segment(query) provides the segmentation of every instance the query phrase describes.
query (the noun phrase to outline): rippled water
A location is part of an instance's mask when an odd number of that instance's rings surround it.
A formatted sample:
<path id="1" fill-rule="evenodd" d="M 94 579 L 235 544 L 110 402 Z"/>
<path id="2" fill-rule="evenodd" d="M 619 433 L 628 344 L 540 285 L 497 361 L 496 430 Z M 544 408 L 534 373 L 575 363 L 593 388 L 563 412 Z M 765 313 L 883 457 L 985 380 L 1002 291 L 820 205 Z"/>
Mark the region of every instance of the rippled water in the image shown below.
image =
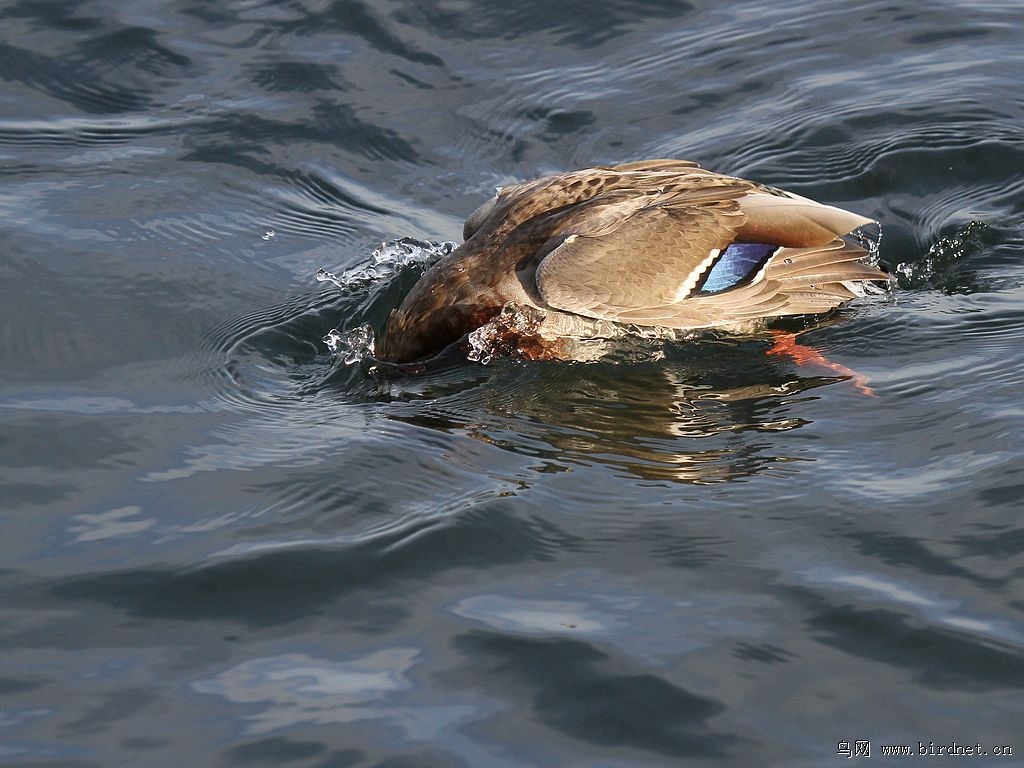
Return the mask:
<path id="1" fill-rule="evenodd" d="M 0 3 L 0 762 L 14 766 L 424 766 L 847 765 L 838 742 L 870 742 L 872 764 L 906 765 L 883 745 L 979 744 L 989 755 L 963 761 L 1024 766 L 1024 592 L 1021 571 L 1024 542 L 1024 100 L 1021 96 L 1023 10 L 1018 2 L 625 2 L 332 2 L 118 3 L 25 1 Z M 585 365 L 494 360 L 414 377 L 380 376 L 361 355 L 360 327 L 377 328 L 470 211 L 503 183 L 583 166 L 662 156 L 684 157 L 863 213 L 883 222 L 881 259 L 900 279 L 893 292 L 864 298 L 799 336 L 815 352 L 802 361 L 770 353 L 771 339 L 656 340 L 638 358 Z"/>

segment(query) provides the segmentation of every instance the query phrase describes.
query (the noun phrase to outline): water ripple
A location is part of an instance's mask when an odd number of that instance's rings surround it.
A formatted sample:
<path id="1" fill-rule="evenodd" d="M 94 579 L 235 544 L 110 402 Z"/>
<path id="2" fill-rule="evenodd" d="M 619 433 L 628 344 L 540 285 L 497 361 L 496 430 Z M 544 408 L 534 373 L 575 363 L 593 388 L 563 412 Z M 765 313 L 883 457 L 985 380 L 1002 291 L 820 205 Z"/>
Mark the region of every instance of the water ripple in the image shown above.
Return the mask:
<path id="1" fill-rule="evenodd" d="M 7 119 L 0 120 L 0 146 L 89 146 L 122 145 L 153 134 L 173 132 L 195 123 L 195 119 L 182 116 L 169 118 L 143 114 L 105 118 L 60 117 L 44 120 L 29 120 Z"/>

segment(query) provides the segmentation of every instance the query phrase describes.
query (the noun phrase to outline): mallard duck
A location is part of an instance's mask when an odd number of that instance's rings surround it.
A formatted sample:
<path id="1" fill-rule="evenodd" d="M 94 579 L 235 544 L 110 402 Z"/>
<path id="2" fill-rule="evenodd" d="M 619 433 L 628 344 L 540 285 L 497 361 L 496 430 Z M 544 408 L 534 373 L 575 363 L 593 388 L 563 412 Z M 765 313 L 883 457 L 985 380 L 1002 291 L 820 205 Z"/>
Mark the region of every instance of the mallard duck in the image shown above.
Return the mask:
<path id="1" fill-rule="evenodd" d="M 465 221 L 463 244 L 429 268 L 391 315 L 374 351 L 379 360 L 400 363 L 427 359 L 491 322 L 510 336 L 505 347 L 529 359 L 578 359 L 579 340 L 609 338 L 646 329 L 740 329 L 780 316 L 824 313 L 864 293 L 864 284 L 888 280 L 887 273 L 863 261 L 870 253 L 843 237 L 874 221 L 868 218 L 751 181 L 711 172 L 690 161 L 658 159 L 563 173 L 504 187 Z"/>

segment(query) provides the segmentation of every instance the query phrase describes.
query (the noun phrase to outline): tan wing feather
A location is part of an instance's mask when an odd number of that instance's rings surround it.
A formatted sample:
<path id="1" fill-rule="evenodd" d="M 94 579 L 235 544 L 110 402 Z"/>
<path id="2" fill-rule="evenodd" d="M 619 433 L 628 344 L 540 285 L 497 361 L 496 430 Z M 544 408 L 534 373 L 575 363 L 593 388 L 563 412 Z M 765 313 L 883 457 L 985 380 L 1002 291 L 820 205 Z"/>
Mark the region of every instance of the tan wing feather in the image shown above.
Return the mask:
<path id="1" fill-rule="evenodd" d="M 871 219 L 842 209 L 817 203 L 790 193 L 782 192 L 775 194 L 756 192 L 744 197 L 740 205 L 747 219 L 740 236 L 751 242 L 775 243 L 787 247 L 825 246 L 838 236 L 847 234 L 862 226 L 875 223 Z"/>
<path id="2" fill-rule="evenodd" d="M 578 216 L 567 218 L 566 225 L 545 249 L 536 271 L 537 289 L 546 303 L 555 308 L 599 319 L 611 319 L 620 312 L 675 304 L 686 295 L 715 252 L 729 244 L 744 221 L 737 199 L 746 191 L 743 184 L 700 177 L 674 181 L 655 187 L 655 193 L 641 198 L 631 195 L 616 199 L 614 189 L 606 197 L 580 209 Z"/>
<path id="3" fill-rule="evenodd" d="M 683 169 L 700 169 L 699 164 L 693 161 L 670 159 L 651 159 L 649 160 L 637 161 L 619 164 L 609 167 L 613 170 L 619 172 L 653 172 L 676 171 Z"/>

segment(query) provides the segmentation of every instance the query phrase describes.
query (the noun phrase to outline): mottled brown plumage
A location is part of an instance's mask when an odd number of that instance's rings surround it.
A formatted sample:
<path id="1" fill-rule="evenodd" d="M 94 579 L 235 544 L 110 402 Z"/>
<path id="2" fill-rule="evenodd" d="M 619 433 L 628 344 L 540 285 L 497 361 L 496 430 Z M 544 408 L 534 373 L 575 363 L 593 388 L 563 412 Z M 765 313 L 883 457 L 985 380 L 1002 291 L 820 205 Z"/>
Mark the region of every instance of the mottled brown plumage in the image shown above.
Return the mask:
<path id="1" fill-rule="evenodd" d="M 621 336 L 629 326 L 672 329 L 729 328 L 776 316 L 823 313 L 861 294 L 862 283 L 887 280 L 885 273 L 863 261 L 869 253 L 841 238 L 873 220 L 756 183 L 707 171 L 689 161 L 651 160 L 560 174 L 506 187 L 466 219 L 464 244 L 430 268 L 391 316 L 375 350 L 379 360 L 405 363 L 430 356 L 498 317 L 505 305 L 523 308 L 530 320 L 526 334 L 514 347 L 530 358 L 573 358 L 577 339 Z M 763 244 L 765 256 L 739 277 L 721 275 L 715 265 L 741 251 L 743 243 Z"/>

